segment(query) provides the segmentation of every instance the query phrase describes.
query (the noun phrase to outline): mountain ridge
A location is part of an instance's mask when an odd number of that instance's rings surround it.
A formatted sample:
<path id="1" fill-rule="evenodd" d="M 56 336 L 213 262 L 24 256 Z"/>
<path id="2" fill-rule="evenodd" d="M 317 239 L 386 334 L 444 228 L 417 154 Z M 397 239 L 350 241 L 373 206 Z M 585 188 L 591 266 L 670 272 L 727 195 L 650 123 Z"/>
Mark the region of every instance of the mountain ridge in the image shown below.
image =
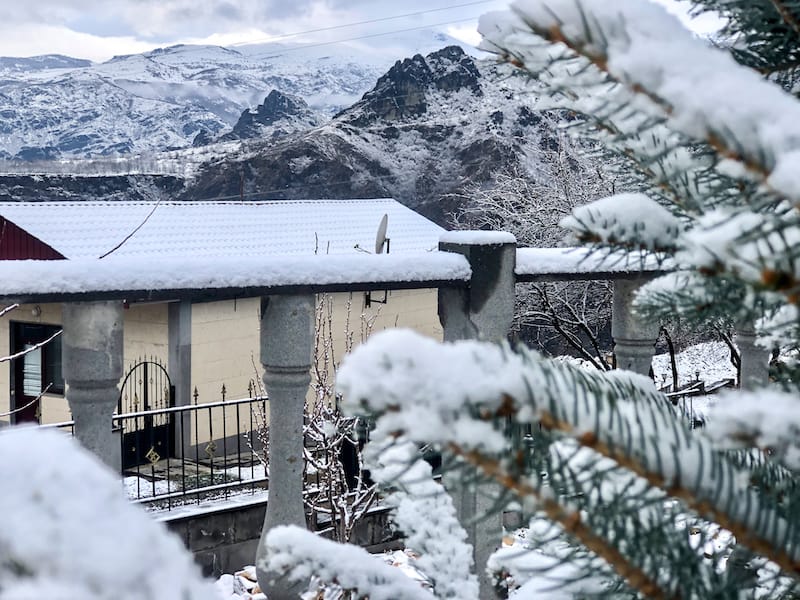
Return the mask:
<path id="1" fill-rule="evenodd" d="M 527 85 L 502 66 L 474 59 L 457 46 L 449 46 L 423 56 L 419 54 L 395 63 L 360 100 L 336 115 L 329 123 L 278 140 L 252 139 L 232 152 L 221 152 L 202 165 L 187 187 L 184 198 L 248 197 L 259 198 L 329 198 L 390 196 L 442 224 L 465 198 L 459 196 L 469 184 L 489 182 L 498 171 L 530 170 L 540 150 L 554 139 L 524 98 L 513 98 Z"/>
<path id="2" fill-rule="evenodd" d="M 0 160 L 56 160 L 151 153 L 190 146 L 202 130 L 213 139 L 227 132 L 246 110 L 261 102 L 273 89 L 302 98 L 324 120 L 357 100 L 397 58 L 390 50 L 365 51 L 343 44 L 328 46 L 268 43 L 235 47 L 178 45 L 136 54 L 117 56 L 101 64 L 54 54 L 30 58 L 0 57 Z M 416 42 L 431 51 L 442 44 L 442 34 L 431 31 L 417 33 Z"/>

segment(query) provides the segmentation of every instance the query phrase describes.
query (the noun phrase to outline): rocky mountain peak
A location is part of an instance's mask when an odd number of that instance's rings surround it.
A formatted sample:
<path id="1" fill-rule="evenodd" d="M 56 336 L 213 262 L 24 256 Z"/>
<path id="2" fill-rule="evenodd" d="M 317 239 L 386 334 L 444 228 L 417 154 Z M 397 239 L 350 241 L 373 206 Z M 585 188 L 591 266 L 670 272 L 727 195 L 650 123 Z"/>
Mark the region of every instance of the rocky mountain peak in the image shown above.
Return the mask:
<path id="1" fill-rule="evenodd" d="M 379 78 L 374 88 L 365 94 L 360 102 L 340 114 L 350 113 L 349 119 L 353 125 L 362 126 L 377 120 L 391 121 L 425 114 L 428 109 L 428 93 L 434 90 L 449 92 L 468 90 L 476 96 L 482 95 L 480 83 L 480 74 L 473 59 L 458 46 L 448 46 L 424 57 L 420 53 L 396 63 L 387 73 Z"/>
<path id="2" fill-rule="evenodd" d="M 195 147 L 209 144 L 215 141 L 227 141 L 260 138 L 265 138 L 273 140 L 317 125 L 322 122 L 322 115 L 310 108 L 302 98 L 273 89 L 266 97 L 263 103 L 257 106 L 254 111 L 249 109 L 244 110 L 232 130 L 216 139 L 207 132 L 200 132 L 192 142 Z"/>
<path id="3" fill-rule="evenodd" d="M 285 118 L 306 116 L 309 111 L 308 105 L 302 98 L 288 94 L 284 94 L 277 90 L 272 90 L 265 99 L 263 103 L 257 107 L 254 119 L 255 121 L 266 125 L 270 125 L 279 120 Z"/>

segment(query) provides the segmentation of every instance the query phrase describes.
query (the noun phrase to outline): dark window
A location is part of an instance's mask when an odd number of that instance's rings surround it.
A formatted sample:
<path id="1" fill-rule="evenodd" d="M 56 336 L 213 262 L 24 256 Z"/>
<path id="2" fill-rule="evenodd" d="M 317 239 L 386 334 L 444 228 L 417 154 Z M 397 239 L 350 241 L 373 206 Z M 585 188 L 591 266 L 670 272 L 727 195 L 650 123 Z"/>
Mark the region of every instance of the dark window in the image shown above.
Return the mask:
<path id="1" fill-rule="evenodd" d="M 51 384 L 49 393 L 60 394 L 64 394 L 65 389 L 62 371 L 62 345 L 61 336 L 59 336 L 43 347 L 43 377 L 44 385 Z M 50 335 L 61 328 L 53 328 L 54 330 Z"/>

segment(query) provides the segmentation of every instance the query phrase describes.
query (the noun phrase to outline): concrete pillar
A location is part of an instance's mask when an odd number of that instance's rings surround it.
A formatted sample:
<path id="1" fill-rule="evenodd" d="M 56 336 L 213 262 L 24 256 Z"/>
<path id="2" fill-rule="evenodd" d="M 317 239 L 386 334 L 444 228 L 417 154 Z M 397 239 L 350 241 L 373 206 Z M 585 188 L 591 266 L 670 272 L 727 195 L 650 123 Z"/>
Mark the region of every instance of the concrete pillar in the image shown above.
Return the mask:
<path id="1" fill-rule="evenodd" d="M 175 389 L 175 406 L 187 406 L 191 404 L 192 398 L 191 364 L 192 324 L 192 303 L 188 300 L 177 302 L 168 303 L 168 372 L 171 383 Z M 180 416 L 176 416 L 179 420 L 175 426 L 175 449 L 179 456 L 191 456 L 191 415 L 187 412 Z"/>
<path id="2" fill-rule="evenodd" d="M 752 391 L 762 387 L 768 383 L 768 374 L 770 351 L 756 344 L 757 335 L 751 322 L 741 322 L 737 324 L 734 339 L 740 358 L 739 379 L 738 384 L 740 389 Z M 737 543 L 733 549 L 727 563 L 726 571 L 731 579 L 737 582 L 737 588 L 741 590 L 751 590 L 755 588 L 757 581 L 757 570 L 752 563 L 755 556 L 749 549 Z"/>
<path id="3" fill-rule="evenodd" d="M 506 340 L 514 314 L 516 245 L 512 235 L 501 232 L 476 232 L 462 231 L 447 233 L 439 245 L 439 250 L 462 254 L 467 258 L 472 269 L 472 276 L 466 289 L 441 289 L 439 293 L 439 315 L 444 331 L 445 342 L 466 339 L 480 339 L 490 341 Z"/>
<path id="4" fill-rule="evenodd" d="M 62 370 L 67 387 L 66 396 L 74 421 L 74 435 L 83 446 L 94 453 L 111 468 L 120 472 L 120 451 L 119 440 L 112 436 L 112 415 L 117 405 L 119 397 L 118 385 L 123 371 L 123 306 L 121 302 L 74 302 L 62 304 L 63 330 L 62 336 L 63 354 Z"/>
<path id="5" fill-rule="evenodd" d="M 516 245 L 512 235 L 501 232 L 449 232 L 439 244 L 439 250 L 463 254 L 469 260 L 473 275 L 466 289 L 439 289 L 439 315 L 443 328 L 445 341 L 476 339 L 499 342 L 507 338 L 514 314 Z M 499 491 L 494 484 L 482 484 L 475 486 L 462 485 L 456 474 L 444 473 L 444 480 L 455 505 L 459 520 L 467 532 L 468 540 L 473 547 L 473 558 L 480 585 L 480 598 L 487 599 L 495 597 L 494 589 L 485 571 L 488 558 L 501 545 L 502 515 L 487 516 L 492 510 Z"/>
<path id="6" fill-rule="evenodd" d="M 736 328 L 735 341 L 741 360 L 739 385 L 741 389 L 752 390 L 762 387 L 768 383 L 769 379 L 768 375 L 770 351 L 756 344 L 757 337 L 753 325 L 749 323 L 739 323 Z"/>
<path id="7" fill-rule="evenodd" d="M 613 286 L 612 333 L 617 368 L 628 370 L 645 375 L 649 375 L 654 351 L 654 347 L 659 331 L 659 323 L 651 320 L 646 320 L 634 313 L 632 304 L 636 290 L 650 279 L 640 277 L 633 279 L 615 280 Z"/>
<path id="8" fill-rule="evenodd" d="M 260 339 L 262 364 L 264 369 L 264 382 L 269 398 L 269 495 L 264 524 L 256 558 L 258 582 L 271 600 L 296 599 L 303 590 L 282 579 L 279 575 L 265 570 L 263 560 L 266 556 L 265 538 L 271 528 L 280 525 L 306 526 L 303 498 L 303 429 L 304 405 L 311 378 L 310 371 L 313 355 L 315 308 L 315 296 L 310 295 L 272 296 L 262 299 Z"/>

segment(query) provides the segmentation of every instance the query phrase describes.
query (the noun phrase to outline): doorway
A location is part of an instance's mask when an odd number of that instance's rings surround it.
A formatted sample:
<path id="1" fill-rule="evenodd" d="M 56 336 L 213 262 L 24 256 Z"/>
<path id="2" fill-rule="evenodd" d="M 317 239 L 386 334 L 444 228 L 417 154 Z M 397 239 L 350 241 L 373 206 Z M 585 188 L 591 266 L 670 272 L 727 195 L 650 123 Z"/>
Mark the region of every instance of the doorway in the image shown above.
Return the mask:
<path id="1" fill-rule="evenodd" d="M 62 346 L 60 336 L 54 337 L 61 330 L 61 326 L 32 323 L 11 322 L 11 355 L 22 354 L 12 362 L 10 391 L 11 395 L 12 423 L 41 423 L 41 397 L 43 393 L 59 395 L 64 395 L 64 382 L 62 372 Z"/>

